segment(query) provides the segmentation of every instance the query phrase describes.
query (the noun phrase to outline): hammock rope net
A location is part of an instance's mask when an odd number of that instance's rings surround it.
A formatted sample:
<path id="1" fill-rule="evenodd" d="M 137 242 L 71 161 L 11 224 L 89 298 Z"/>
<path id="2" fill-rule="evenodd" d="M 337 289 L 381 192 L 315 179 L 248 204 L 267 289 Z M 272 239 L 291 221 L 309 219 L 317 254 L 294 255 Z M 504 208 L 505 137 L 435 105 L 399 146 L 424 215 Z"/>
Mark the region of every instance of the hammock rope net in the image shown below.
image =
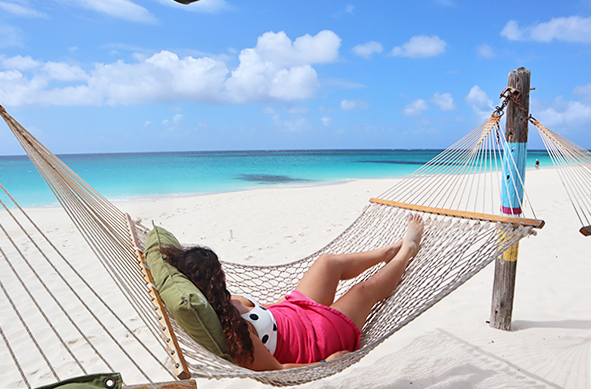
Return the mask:
<path id="1" fill-rule="evenodd" d="M 530 121 L 537 129 L 551 158 L 553 163 L 556 167 L 562 183 L 568 195 L 575 212 L 582 226 L 579 231 L 586 236 L 591 236 L 591 153 L 587 150 L 581 147 L 547 128 L 534 118 L 530 116 Z"/>
<path id="2" fill-rule="evenodd" d="M 101 313 L 83 317 L 83 325 L 77 325 L 78 331 L 92 334 L 65 352 L 74 354 L 78 363 L 69 364 L 65 372 L 58 372 L 51 364 L 57 352 L 71 345 L 72 325 L 54 329 L 52 338 L 65 338 L 53 348 L 49 341 L 39 342 L 24 321 L 4 319 L 6 311 L 12 316 L 47 316 L 47 323 L 67 321 L 62 317 L 51 317 L 56 312 L 68 317 L 68 312 L 39 305 L 34 313 L 19 290 L 7 290 L 3 287 L 1 332 L 13 372 L 20 372 L 14 383 L 32 387 L 26 377 L 34 377 L 38 381 L 57 379 L 109 369 L 124 372 L 124 379 L 153 382 L 163 376 L 222 378 L 229 377 L 251 378 L 277 386 L 295 385 L 323 378 L 341 371 L 359 360 L 390 336 L 457 288 L 519 240 L 534 233 L 544 223 L 525 213 L 520 217 L 499 217 L 501 178 L 505 176 L 502 159 L 507 153 L 498 113 L 493 114 L 489 120 L 408 178 L 371 202 L 354 223 L 326 247 L 296 262 L 277 266 L 257 266 L 223 262 L 230 292 L 249 294 L 264 304 L 273 303 L 294 289 L 302 276 L 320 254 L 371 250 L 394 242 L 404 237 L 408 212 L 420 212 L 425 222 L 425 231 L 418 255 L 411 260 L 396 291 L 388 298 L 375 306 L 362 330 L 361 349 L 337 360 L 302 368 L 279 371 L 255 372 L 242 368 L 214 355 L 194 341 L 166 314 L 142 262 L 142 250 L 148 230 L 131 219 L 93 189 L 46 148 L 0 107 L 0 113 L 72 220 L 135 311 L 135 317 L 118 317 L 119 313 L 77 273 L 73 266 L 60 263 L 53 272 L 67 274 L 60 282 L 68 284 L 73 276 L 79 297 L 72 296 L 72 312 L 82 309 Z M 21 262 L 18 255 L 4 253 L 10 247 L 13 251 L 20 243 L 10 241 L 10 228 L 5 228 L 4 216 L 14 219 L 14 213 L 2 202 L 0 247 L 3 263 Z M 55 246 L 42 243 L 36 255 L 49 262 L 68 262 Z M 44 354 L 45 367 L 34 371 L 19 360 L 31 353 Z M 379 269 L 378 265 L 354 279 L 340 283 L 337 298 L 357 282 L 367 279 Z M 11 342 L 8 334 L 20 329 L 29 331 L 28 341 Z M 26 234 L 27 239 L 45 241 L 45 236 L 33 225 Z M 85 347 L 97 338 L 111 339 L 106 347 Z M 11 197 L 26 223 L 34 223 Z M 51 250 L 53 258 L 40 253 Z M 17 269 L 0 274 L 18 274 Z M 112 306 L 120 306 L 122 301 L 113 301 Z M 77 314 L 66 320 L 76 322 Z"/>

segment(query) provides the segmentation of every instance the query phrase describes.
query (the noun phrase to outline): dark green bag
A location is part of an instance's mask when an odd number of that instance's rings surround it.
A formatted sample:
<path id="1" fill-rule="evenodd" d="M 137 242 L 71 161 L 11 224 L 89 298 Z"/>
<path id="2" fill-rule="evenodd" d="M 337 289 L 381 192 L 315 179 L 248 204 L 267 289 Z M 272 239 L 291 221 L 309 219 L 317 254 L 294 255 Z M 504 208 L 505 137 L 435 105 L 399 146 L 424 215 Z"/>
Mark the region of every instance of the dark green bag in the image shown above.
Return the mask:
<path id="1" fill-rule="evenodd" d="M 69 379 L 37 388 L 38 389 L 121 389 L 122 385 L 122 379 L 120 373 L 107 373 L 103 374 L 98 374 L 82 376 Z"/>

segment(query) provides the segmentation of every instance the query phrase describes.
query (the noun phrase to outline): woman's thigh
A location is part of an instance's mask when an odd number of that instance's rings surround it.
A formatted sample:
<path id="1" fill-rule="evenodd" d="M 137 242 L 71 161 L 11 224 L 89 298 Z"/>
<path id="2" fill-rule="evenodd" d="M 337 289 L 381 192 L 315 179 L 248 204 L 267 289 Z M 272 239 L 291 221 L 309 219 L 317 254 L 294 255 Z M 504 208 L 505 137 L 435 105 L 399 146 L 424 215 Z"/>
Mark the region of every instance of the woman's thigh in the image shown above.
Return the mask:
<path id="1" fill-rule="evenodd" d="M 340 280 L 342 271 L 341 267 L 341 263 L 335 255 L 327 254 L 323 254 L 315 261 L 300 281 L 296 289 L 318 303 L 328 306 L 332 305 L 335 297 L 337 287 Z"/>
<path id="2" fill-rule="evenodd" d="M 335 309 L 347 316 L 360 330 L 362 329 L 368 316 L 376 302 L 379 301 L 379 296 L 375 293 L 375 289 L 366 281 L 355 285 L 343 296 L 331 305 L 331 308 Z"/>

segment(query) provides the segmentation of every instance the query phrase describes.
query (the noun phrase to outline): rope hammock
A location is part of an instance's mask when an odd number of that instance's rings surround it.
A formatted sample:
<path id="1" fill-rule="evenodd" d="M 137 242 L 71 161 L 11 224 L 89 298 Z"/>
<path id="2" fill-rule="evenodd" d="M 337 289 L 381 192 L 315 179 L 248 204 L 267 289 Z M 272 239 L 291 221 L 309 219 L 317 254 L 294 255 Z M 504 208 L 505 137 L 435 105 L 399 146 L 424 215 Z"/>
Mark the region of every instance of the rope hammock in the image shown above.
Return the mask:
<path id="1" fill-rule="evenodd" d="M 292 291 L 316 258 L 324 253 L 343 253 L 370 250 L 395 242 L 404 236 L 408 212 L 419 212 L 425 221 L 425 230 L 419 254 L 411 260 L 396 291 L 388 298 L 375 306 L 362 330 L 361 349 L 336 360 L 307 367 L 278 371 L 255 372 L 235 365 L 213 354 L 191 339 L 167 314 L 143 262 L 143 249 L 148 229 L 138 224 L 103 197 L 30 134 L 0 106 L 0 113 L 90 247 L 134 310 L 120 314 L 121 300 L 108 301 L 88 281 L 93 275 L 85 277 L 47 238 L 3 187 L 4 194 L 14 205 L 10 207 L 0 200 L 5 212 L 0 212 L 1 312 L 0 334 L 10 358 L 1 363 L 20 376 L 8 381 L 9 386 L 31 386 L 31 377 L 40 382 L 107 370 L 124 372 L 124 379 L 153 382 L 164 379 L 196 377 L 219 378 L 231 377 L 250 378 L 277 386 L 295 385 L 330 376 L 358 361 L 390 336 L 457 288 L 518 241 L 543 226 L 543 221 L 536 219 L 532 209 L 524 211 L 521 217 L 497 216 L 504 186 L 500 184 L 511 164 L 498 113 L 396 186 L 370 202 L 356 221 L 338 237 L 322 249 L 301 260 L 278 266 L 256 266 L 222 262 L 230 292 L 251 295 L 263 304 L 272 303 Z M 353 280 L 340 282 L 337 299 L 356 283 L 370 277 L 379 269 L 378 265 Z M 4 277 L 17 277 L 19 287 L 10 289 L 4 286 Z M 29 324 L 40 320 L 48 323 L 41 333 L 36 333 Z M 33 369 L 29 363 L 41 360 L 44 366 Z M 16 234 L 25 237 L 19 243 L 9 236 Z M 509 185 L 522 185 L 521 178 L 517 177 Z M 52 361 L 70 361 L 58 367 Z M 20 250 L 28 240 L 26 253 Z M 21 334 L 17 341 L 12 340 L 15 333 Z M 517 206 L 526 207 L 522 198 Z M 59 296 L 52 288 L 60 290 Z"/>
<path id="2" fill-rule="evenodd" d="M 558 173 L 565 188 L 578 218 L 582 226 L 579 231 L 586 236 L 591 236 L 591 154 L 590 152 L 548 129 L 535 119 L 530 117 L 530 121 L 537 129 L 554 164 L 557 168 Z"/>

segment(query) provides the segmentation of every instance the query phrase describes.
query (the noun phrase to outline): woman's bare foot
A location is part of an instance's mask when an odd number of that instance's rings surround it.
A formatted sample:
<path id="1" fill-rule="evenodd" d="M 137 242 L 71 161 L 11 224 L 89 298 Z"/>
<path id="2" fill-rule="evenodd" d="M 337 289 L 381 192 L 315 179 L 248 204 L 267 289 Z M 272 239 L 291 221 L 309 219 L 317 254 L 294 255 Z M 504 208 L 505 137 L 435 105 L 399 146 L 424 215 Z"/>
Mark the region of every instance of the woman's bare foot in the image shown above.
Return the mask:
<path id="1" fill-rule="evenodd" d="M 415 256 L 419 250 L 419 247 L 423 232 L 424 227 L 424 223 L 422 219 L 419 214 L 410 214 L 408 218 L 408 223 L 406 235 L 403 239 L 402 246 L 407 248 L 411 253 L 411 257 Z"/>

